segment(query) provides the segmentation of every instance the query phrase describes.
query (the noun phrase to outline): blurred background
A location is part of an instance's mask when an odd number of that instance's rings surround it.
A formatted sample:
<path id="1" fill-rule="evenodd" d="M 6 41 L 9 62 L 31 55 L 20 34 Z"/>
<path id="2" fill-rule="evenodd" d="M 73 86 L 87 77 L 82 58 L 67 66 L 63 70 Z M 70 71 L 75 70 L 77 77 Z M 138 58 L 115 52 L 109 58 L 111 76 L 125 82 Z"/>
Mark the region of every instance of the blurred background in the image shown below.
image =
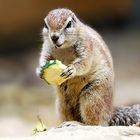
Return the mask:
<path id="1" fill-rule="evenodd" d="M 37 77 L 35 73 L 35 69 L 38 64 L 39 55 L 41 48 L 42 41 L 41 36 L 41 30 L 44 24 L 43 20 L 49 11 L 55 8 L 59 8 L 64 7 L 69 8 L 75 12 L 80 19 L 95 29 L 101 34 L 111 51 L 114 59 L 115 75 L 116 79 L 115 84 L 115 90 L 114 103 L 116 106 L 121 105 L 128 105 L 140 102 L 140 7 L 140 0 L 86 0 L 86 2 L 81 0 L 55 0 L 57 1 L 49 0 L 0 0 L 0 136 L 27 136 L 31 135 L 32 128 L 35 128 L 38 113 L 48 127 L 52 127 L 58 125 L 58 119 L 55 113 L 55 94 L 53 88 Z"/>

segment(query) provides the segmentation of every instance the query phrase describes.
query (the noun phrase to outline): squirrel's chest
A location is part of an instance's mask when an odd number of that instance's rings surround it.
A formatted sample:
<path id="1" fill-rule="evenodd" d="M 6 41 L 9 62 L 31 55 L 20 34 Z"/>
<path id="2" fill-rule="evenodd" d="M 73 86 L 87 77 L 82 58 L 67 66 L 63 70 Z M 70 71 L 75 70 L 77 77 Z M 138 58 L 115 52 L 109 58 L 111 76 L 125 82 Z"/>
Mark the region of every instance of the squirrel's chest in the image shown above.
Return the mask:
<path id="1" fill-rule="evenodd" d="M 72 48 L 65 48 L 63 49 L 59 48 L 55 48 L 57 49 L 53 49 L 52 52 L 52 56 L 55 60 L 56 59 L 60 60 L 63 64 L 67 65 L 71 63 L 76 57 L 76 53 L 74 49 Z"/>
<path id="2" fill-rule="evenodd" d="M 63 95 L 67 101 L 67 102 L 71 102 L 72 106 L 73 105 L 75 104 L 76 106 L 77 100 L 78 100 L 82 89 L 87 83 L 88 77 L 82 76 L 78 76 L 74 78 L 72 78 L 70 79 L 65 82 L 59 86 L 58 87 L 59 95 L 60 93 L 62 97 Z"/>

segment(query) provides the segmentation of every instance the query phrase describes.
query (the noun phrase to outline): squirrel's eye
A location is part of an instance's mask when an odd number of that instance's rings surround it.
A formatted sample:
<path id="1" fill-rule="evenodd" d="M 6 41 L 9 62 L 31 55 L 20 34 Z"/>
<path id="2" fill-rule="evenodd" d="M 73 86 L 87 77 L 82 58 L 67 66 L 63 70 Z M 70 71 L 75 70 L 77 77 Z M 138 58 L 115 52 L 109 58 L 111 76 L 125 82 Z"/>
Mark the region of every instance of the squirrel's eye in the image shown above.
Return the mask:
<path id="1" fill-rule="evenodd" d="M 69 21 L 66 27 L 66 29 L 71 27 L 72 22 L 70 21 Z"/>
<path id="2" fill-rule="evenodd" d="M 47 30 L 48 28 L 48 27 L 46 23 L 45 22 L 44 26 Z"/>

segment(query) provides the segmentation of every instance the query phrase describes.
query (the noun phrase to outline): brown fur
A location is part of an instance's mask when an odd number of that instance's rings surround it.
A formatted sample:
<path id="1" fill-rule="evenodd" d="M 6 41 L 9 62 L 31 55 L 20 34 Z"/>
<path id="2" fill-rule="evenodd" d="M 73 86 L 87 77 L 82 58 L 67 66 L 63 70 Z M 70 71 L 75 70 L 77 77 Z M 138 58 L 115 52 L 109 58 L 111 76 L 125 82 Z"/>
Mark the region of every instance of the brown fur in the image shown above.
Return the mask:
<path id="1" fill-rule="evenodd" d="M 68 35 L 70 36 L 65 35 L 66 39 L 62 47 L 58 48 L 55 48 L 48 38 L 45 38 L 43 47 L 51 49 L 49 56 L 59 60 L 66 65 L 67 65 L 73 70 L 70 76 L 67 68 L 63 73 L 69 76 L 69 79 L 63 83 L 59 86 L 57 86 L 57 106 L 59 113 L 61 121 L 69 121 L 73 120 L 81 122 L 86 124 L 97 125 L 107 125 L 107 123 L 110 118 L 112 111 L 112 104 L 113 90 L 114 76 L 112 58 L 108 49 L 108 48 L 101 37 L 96 31 L 85 25 L 77 19 L 73 12 L 69 10 L 65 9 L 57 9 L 50 12 L 46 18 L 49 26 L 53 31 L 56 30 L 59 32 L 59 28 L 60 30 L 69 16 L 74 16 L 76 22 L 74 25 L 73 33 Z M 48 56 L 43 51 L 47 49 L 42 49 L 41 58 L 40 62 L 49 60 Z"/>

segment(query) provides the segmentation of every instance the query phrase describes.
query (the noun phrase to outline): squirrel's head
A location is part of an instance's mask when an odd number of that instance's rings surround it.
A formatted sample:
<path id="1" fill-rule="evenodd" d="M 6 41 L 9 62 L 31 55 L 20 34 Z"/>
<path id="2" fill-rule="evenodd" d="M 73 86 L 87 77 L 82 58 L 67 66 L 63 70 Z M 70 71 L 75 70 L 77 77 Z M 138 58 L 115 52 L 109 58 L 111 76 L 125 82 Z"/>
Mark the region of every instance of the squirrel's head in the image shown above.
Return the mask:
<path id="1" fill-rule="evenodd" d="M 71 10 L 65 9 L 57 9 L 50 11 L 44 20 L 45 24 L 44 29 L 43 27 L 43 32 L 44 42 L 46 39 L 48 40 L 54 45 L 52 46 L 63 48 L 63 47 L 72 45 L 72 43 L 76 42 L 76 36 L 78 33 L 78 23 L 77 25 L 78 20 L 75 15 Z"/>

